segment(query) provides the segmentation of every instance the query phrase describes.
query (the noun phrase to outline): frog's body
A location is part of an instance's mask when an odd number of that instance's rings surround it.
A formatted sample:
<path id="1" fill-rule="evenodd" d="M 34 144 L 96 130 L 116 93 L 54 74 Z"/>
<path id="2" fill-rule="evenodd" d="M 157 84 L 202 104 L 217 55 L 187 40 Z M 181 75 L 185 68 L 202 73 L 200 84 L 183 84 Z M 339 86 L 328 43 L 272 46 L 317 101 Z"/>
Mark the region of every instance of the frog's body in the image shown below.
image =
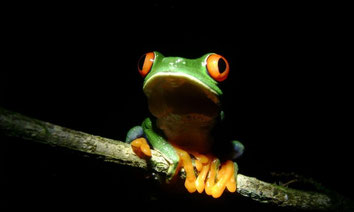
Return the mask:
<path id="1" fill-rule="evenodd" d="M 164 155 L 171 163 L 168 173 L 169 179 L 176 174 L 179 162 L 183 166 L 187 173 L 186 187 L 191 192 L 197 191 L 202 192 L 205 187 L 206 193 L 218 198 L 226 187 L 231 191 L 236 190 L 236 181 L 237 165 L 232 163 L 227 163 L 218 171 L 219 160 L 211 155 L 211 148 L 214 142 L 211 132 L 214 126 L 221 118 L 222 113 L 219 98 L 223 94 L 217 85 L 217 83 L 226 79 L 229 69 L 227 62 L 222 56 L 215 54 L 207 54 L 197 59 L 186 59 L 178 57 L 164 57 L 160 52 L 152 52 L 145 54 L 142 62 L 144 62 L 139 69 L 140 74 L 145 77 L 143 89 L 148 99 L 149 109 L 155 119 L 146 119 L 141 126 L 134 127 L 128 133 L 126 141 L 132 143 L 132 146 L 136 153 L 141 156 L 145 155 L 149 156 L 149 146 L 146 144 L 145 137 L 153 147 Z M 239 156 L 243 151 L 243 145 L 234 140 L 234 145 Z M 194 160 L 188 153 L 192 154 L 195 158 L 198 175 L 196 178 L 192 162 Z M 228 174 L 225 170 L 232 172 L 232 176 Z M 225 176 L 225 180 L 220 180 L 221 176 Z M 220 63 L 223 63 L 224 67 L 220 67 Z M 216 188 L 218 184 L 223 184 Z"/>

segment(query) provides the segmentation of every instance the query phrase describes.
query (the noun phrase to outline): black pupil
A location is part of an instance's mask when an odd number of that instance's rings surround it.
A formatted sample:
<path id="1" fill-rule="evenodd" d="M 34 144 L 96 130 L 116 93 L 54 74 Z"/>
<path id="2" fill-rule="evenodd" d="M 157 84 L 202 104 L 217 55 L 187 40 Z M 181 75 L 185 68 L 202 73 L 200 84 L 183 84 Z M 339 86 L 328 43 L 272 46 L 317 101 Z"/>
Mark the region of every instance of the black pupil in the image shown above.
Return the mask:
<path id="1" fill-rule="evenodd" d="M 225 63 L 224 59 L 220 58 L 218 62 L 218 67 L 220 75 L 221 74 L 226 70 L 226 61 Z"/>
<path id="2" fill-rule="evenodd" d="M 141 71 L 143 68 L 146 56 L 146 54 L 142 55 L 144 56 L 141 56 L 140 60 L 139 58 L 138 67 Z"/>

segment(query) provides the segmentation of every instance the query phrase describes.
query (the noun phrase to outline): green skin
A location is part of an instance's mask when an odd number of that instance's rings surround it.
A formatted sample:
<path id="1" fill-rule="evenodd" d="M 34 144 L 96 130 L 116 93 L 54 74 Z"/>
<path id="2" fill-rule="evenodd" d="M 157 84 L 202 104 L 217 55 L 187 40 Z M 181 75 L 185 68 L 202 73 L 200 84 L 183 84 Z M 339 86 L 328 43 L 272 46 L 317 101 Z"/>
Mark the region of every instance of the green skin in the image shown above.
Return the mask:
<path id="1" fill-rule="evenodd" d="M 171 179 L 175 172 L 179 161 L 179 157 L 171 144 L 172 143 L 181 147 L 184 149 L 201 153 L 207 153 L 211 151 L 211 147 L 214 141 L 211 135 L 211 131 L 216 124 L 222 119 L 223 113 L 220 108 L 219 97 L 223 94 L 217 82 L 209 75 L 206 66 L 206 61 L 210 53 L 196 59 L 187 59 L 179 57 L 164 57 L 160 52 L 154 52 L 155 58 L 151 70 L 145 78 L 143 88 L 145 95 L 147 96 L 149 108 L 154 117 L 145 119 L 141 126 L 133 127 L 127 134 L 126 142 L 130 143 L 133 140 L 140 137 L 145 137 L 155 150 L 161 152 L 171 165 L 168 171 L 167 178 Z M 236 141 L 232 141 L 237 143 L 243 149 L 243 145 Z M 237 172 L 237 165 L 235 162 L 235 171 Z"/>

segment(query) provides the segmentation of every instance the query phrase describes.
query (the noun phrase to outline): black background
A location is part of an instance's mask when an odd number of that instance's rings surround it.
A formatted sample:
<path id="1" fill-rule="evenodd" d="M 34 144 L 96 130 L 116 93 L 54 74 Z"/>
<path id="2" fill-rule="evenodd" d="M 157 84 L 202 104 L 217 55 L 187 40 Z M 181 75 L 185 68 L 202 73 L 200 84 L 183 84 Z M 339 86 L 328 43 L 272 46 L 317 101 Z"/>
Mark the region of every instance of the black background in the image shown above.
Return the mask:
<path id="1" fill-rule="evenodd" d="M 229 78 L 220 85 L 224 92 L 223 103 L 229 132 L 246 145 L 246 152 L 239 161 L 240 173 L 271 182 L 278 182 L 270 173 L 292 172 L 315 179 L 327 187 L 351 198 L 352 161 L 350 105 L 351 96 L 349 72 L 352 68 L 348 68 L 350 51 L 348 17 L 345 5 L 314 4 L 310 5 L 234 5 L 221 2 L 201 5 L 177 1 L 156 1 L 141 3 L 106 5 L 85 4 L 77 5 L 12 5 L 8 7 L 2 32 L 2 65 L 0 77 L 0 106 L 42 120 L 77 130 L 122 141 L 130 127 L 137 125 L 149 114 L 142 88 L 143 80 L 137 72 L 136 64 L 141 54 L 156 50 L 167 56 L 179 56 L 189 58 L 197 58 L 209 52 L 219 53 L 227 59 L 231 68 Z M 190 195 L 183 189 L 183 185 L 165 188 L 146 178 L 148 173 L 104 162 L 75 152 L 1 136 L 1 176 L 5 205 L 14 208 L 20 206 L 38 208 L 106 207 L 119 209 L 122 204 L 132 208 L 152 207 L 164 210 L 166 206 L 182 210 L 190 204 L 195 208 L 213 209 L 234 207 L 238 211 L 275 209 L 244 198 L 233 199 L 228 195 L 216 200 L 199 194 Z"/>

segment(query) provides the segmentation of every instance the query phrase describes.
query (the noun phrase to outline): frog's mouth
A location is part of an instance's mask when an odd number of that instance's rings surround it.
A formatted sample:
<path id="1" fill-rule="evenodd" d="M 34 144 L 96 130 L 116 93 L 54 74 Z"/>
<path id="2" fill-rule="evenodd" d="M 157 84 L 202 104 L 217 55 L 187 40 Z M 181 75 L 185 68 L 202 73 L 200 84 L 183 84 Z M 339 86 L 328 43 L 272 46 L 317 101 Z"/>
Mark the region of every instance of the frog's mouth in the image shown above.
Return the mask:
<path id="1" fill-rule="evenodd" d="M 188 115 L 199 118 L 203 117 L 214 118 L 220 114 L 220 102 L 217 93 L 199 80 L 191 76 L 181 73 L 162 72 L 153 76 L 145 82 L 143 89 L 147 97 L 150 111 L 157 118 L 165 117 L 172 114 L 181 116 L 184 115 Z"/>

